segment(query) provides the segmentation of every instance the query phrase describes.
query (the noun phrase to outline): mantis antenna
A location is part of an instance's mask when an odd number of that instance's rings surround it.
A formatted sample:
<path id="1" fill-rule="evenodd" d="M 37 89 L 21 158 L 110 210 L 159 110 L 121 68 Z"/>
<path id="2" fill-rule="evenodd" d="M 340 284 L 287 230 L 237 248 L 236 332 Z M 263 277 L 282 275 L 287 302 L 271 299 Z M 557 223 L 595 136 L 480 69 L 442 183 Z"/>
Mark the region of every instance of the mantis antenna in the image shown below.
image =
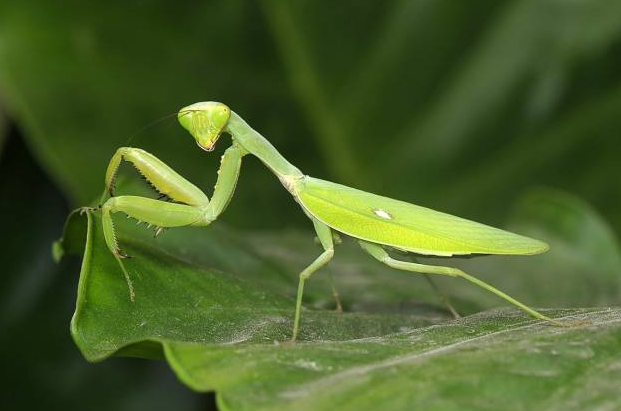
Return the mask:
<path id="1" fill-rule="evenodd" d="M 199 110 L 182 110 L 182 111 L 169 114 L 162 117 L 156 119 L 147 124 L 131 135 L 126 142 L 126 145 L 130 145 L 134 138 L 141 134 L 145 131 L 154 126 L 160 123 L 173 117 L 181 118 L 189 114 Z"/>
<path id="2" fill-rule="evenodd" d="M 130 136 L 126 142 L 126 145 L 130 145 L 130 144 L 136 137 L 152 127 L 164 121 L 174 117 L 178 117 L 180 113 L 176 112 L 164 116 L 154 120 L 144 126 Z M 187 111 L 180 115 L 185 116 L 192 111 Z"/>

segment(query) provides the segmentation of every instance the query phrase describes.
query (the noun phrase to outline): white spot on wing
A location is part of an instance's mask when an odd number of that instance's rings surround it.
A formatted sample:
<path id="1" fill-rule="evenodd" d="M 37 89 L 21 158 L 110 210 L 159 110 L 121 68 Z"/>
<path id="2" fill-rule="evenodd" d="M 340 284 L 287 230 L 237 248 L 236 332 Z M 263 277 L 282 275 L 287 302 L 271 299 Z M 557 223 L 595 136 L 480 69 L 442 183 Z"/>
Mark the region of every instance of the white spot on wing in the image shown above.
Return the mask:
<path id="1" fill-rule="evenodd" d="M 390 214 L 384 210 L 380 209 L 376 209 L 372 211 L 378 216 L 385 219 L 391 219 L 393 218 L 391 214 Z"/>

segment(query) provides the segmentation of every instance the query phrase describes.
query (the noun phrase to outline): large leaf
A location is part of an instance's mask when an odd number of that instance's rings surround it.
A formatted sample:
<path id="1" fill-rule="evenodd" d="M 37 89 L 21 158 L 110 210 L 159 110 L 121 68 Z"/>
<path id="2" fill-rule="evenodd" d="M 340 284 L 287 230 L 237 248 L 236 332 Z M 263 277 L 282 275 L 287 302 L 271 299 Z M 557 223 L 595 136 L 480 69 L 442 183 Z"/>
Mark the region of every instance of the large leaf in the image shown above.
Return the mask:
<path id="1" fill-rule="evenodd" d="M 589 326 L 563 329 L 533 324 L 522 316 L 509 315 L 505 312 L 491 312 L 447 324 L 408 330 L 392 334 L 348 341 L 317 341 L 290 347 L 275 347 L 270 344 L 243 344 L 225 345 L 164 343 L 167 359 L 182 380 L 196 390 L 217 390 L 221 410 L 373 410 L 380 409 L 403 410 L 419 409 L 434 410 L 577 410 L 602 408 L 615 409 L 621 405 L 618 389 L 621 378 L 620 362 L 621 308 L 588 312 L 575 311 L 556 314 L 589 321 Z"/>
<path id="2" fill-rule="evenodd" d="M 174 340 L 175 335 L 188 337 L 192 341 L 219 342 L 244 341 L 250 339 L 260 342 L 267 338 L 272 341 L 285 341 L 292 327 L 293 300 L 268 291 L 224 273 L 201 267 L 193 262 L 174 258 L 163 250 L 120 236 L 124 249 L 134 257 L 125 263 L 132 277 L 136 294 L 136 303 L 130 302 L 126 284 L 117 263 L 105 246 L 101 230 L 100 218 L 95 218 L 88 212 L 88 225 L 76 311 L 72 321 L 72 332 L 78 345 L 89 359 L 96 360 L 104 357 L 131 343 L 145 341 L 157 336 Z M 419 316 L 381 315 L 370 323 L 365 316 L 318 313 L 311 311 L 304 316 L 307 324 L 302 333 L 302 338 L 356 338 L 380 332 L 393 332 L 405 325 L 427 324 L 431 321 Z M 76 221 L 78 217 L 75 212 L 68 222 L 62 246 L 65 250 L 77 250 L 76 242 L 83 241 L 80 234 L 84 232 Z M 163 309 L 168 313 L 163 316 L 158 314 Z"/>
<path id="3" fill-rule="evenodd" d="M 71 329 L 75 341 L 89 361 L 98 361 L 115 354 L 155 358 L 165 357 L 182 381 L 198 391 L 216 390 L 221 409 L 334 409 L 410 409 L 414 406 L 426 409 L 576 409 L 620 406 L 617 390 L 620 374 L 621 308 L 551 311 L 549 315 L 573 321 L 580 320 L 583 325 L 561 328 L 535 321 L 516 311 L 493 311 L 455 321 L 446 321 L 436 316 L 390 313 L 378 314 L 361 312 L 340 314 L 326 311 L 305 310 L 301 341 L 294 346 L 280 344 L 290 333 L 294 302 L 249 279 L 242 280 L 225 273 L 205 268 L 193 261 L 182 260 L 141 240 L 121 237 L 126 250 L 135 257 L 126 262 L 136 288 L 136 302 L 130 302 L 122 274 L 103 241 L 98 212 L 84 217 L 74 214 L 68 222 L 63 249 L 77 251 L 83 243 L 84 254 L 76 308 Z"/>

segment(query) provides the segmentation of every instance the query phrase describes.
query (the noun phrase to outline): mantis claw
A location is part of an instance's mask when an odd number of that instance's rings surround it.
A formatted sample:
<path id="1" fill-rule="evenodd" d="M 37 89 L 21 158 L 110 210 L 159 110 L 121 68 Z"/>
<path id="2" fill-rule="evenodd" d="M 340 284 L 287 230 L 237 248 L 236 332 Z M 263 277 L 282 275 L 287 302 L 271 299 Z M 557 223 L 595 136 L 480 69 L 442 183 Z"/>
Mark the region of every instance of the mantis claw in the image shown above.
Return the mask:
<path id="1" fill-rule="evenodd" d="M 99 205 L 96 207 L 84 207 L 80 208 L 79 213 L 81 215 L 82 215 L 87 212 L 92 211 L 98 211 L 102 209 L 102 207 L 103 206 Z"/>
<path id="2" fill-rule="evenodd" d="M 281 346 L 287 347 L 291 347 L 296 345 L 296 339 L 292 338 L 291 339 L 283 341 L 278 342 L 278 345 Z"/>
<path id="3" fill-rule="evenodd" d="M 122 259 L 129 259 L 133 257 L 129 255 L 122 251 L 123 250 L 118 249 L 117 252 L 117 256 Z"/>

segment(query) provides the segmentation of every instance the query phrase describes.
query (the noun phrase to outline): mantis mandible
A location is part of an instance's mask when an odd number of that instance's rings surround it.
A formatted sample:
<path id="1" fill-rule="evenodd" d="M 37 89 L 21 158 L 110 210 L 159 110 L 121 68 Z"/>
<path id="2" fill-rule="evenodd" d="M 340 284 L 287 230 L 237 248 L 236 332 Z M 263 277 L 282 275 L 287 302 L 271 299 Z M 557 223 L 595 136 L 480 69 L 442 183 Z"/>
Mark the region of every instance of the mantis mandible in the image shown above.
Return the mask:
<path id="1" fill-rule="evenodd" d="M 103 230 L 107 246 L 118 262 L 127 281 L 132 302 L 135 294 L 130 276 L 122 260 L 128 257 L 119 247 L 112 218 L 113 213 L 119 212 L 157 227 L 156 235 L 164 228 L 187 226 L 208 226 L 225 210 L 234 193 L 243 157 L 249 154 L 256 156 L 280 181 L 312 222 L 323 251 L 317 258 L 300 273 L 291 341 L 295 341 L 299 334 L 303 294 L 306 281 L 333 258 L 335 241 L 339 233 L 355 238 L 366 253 L 390 267 L 400 270 L 428 275 L 438 275 L 462 278 L 491 292 L 539 319 L 562 325 L 497 289 L 457 268 L 421 264 L 393 258 L 387 251 L 392 249 L 420 255 L 445 257 L 478 254 L 509 255 L 531 255 L 548 251 L 548 245 L 540 241 L 426 208 L 304 175 L 300 170 L 286 160 L 269 141 L 247 124 L 243 119 L 224 104 L 216 102 L 199 102 L 183 108 L 177 113 L 178 121 L 195 139 L 199 147 L 208 152 L 212 151 L 222 133 L 231 135 L 232 144 L 222 156 L 216 184 L 211 198 L 156 157 L 140 148 L 120 147 L 110 161 L 105 178 L 106 185 L 101 203 Z M 116 174 L 122 160 L 129 162 L 163 195 L 171 198 L 171 202 L 136 196 L 114 196 Z"/>

